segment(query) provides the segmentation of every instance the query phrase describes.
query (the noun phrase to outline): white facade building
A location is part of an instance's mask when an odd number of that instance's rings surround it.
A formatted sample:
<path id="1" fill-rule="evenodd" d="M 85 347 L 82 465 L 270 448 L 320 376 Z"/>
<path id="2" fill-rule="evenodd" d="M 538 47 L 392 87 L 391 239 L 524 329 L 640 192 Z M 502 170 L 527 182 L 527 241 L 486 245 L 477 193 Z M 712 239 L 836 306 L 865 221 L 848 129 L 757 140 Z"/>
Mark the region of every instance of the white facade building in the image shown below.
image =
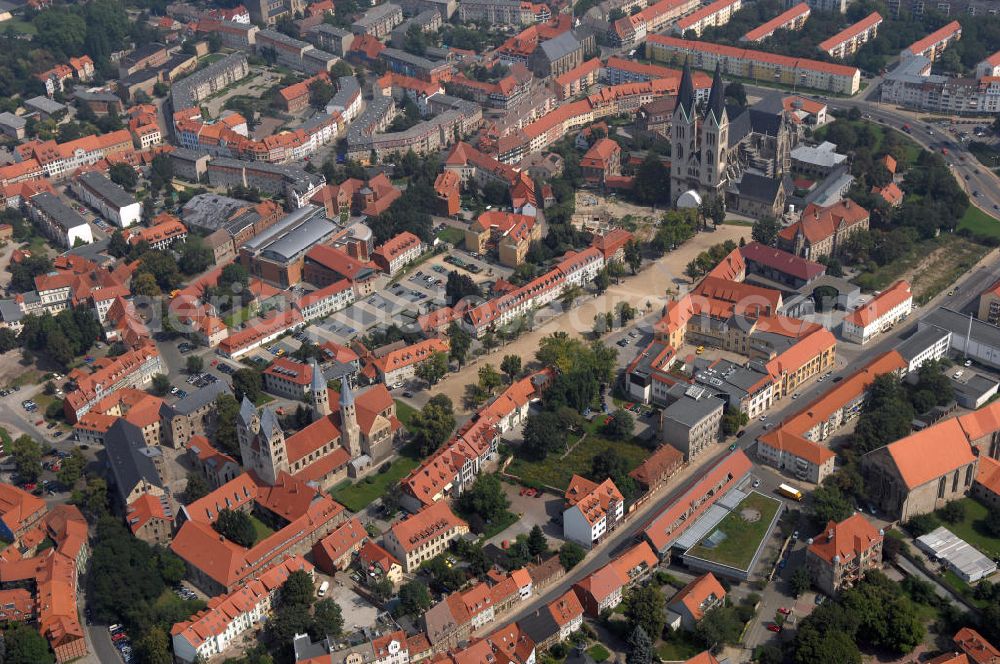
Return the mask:
<path id="1" fill-rule="evenodd" d="M 72 187 L 77 196 L 89 206 L 100 212 L 102 216 L 111 221 L 120 228 L 126 228 L 140 222 L 142 215 L 142 206 L 132 195 L 100 173 L 94 172 L 84 172 L 72 181 Z"/>
<path id="2" fill-rule="evenodd" d="M 861 306 L 844 318 L 842 326 L 842 334 L 845 339 L 861 344 L 866 343 L 879 334 L 889 329 L 912 312 L 913 299 L 910 284 L 904 280 L 900 280 L 868 302 Z"/>

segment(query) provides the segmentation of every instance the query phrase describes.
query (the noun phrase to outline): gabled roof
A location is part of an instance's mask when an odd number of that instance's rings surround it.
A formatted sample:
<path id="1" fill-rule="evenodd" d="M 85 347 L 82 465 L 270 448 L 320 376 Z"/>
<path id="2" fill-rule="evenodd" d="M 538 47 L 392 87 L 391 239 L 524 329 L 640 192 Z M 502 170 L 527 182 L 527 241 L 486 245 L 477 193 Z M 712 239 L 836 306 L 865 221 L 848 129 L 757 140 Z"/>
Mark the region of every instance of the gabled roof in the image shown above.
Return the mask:
<path id="1" fill-rule="evenodd" d="M 752 242 L 738 249 L 744 259 L 779 271 L 802 280 L 809 281 L 825 273 L 826 267 L 821 264 L 805 259 L 788 252 L 756 242 Z"/>
<path id="2" fill-rule="evenodd" d="M 13 534 L 25 527 L 27 521 L 31 520 L 40 512 L 44 512 L 46 505 L 44 501 L 25 491 L 13 485 L 5 483 L 0 483 L 0 519 Z"/>
<path id="3" fill-rule="evenodd" d="M 984 455 L 980 457 L 977 469 L 976 482 L 986 490 L 995 495 L 1000 497 L 1000 462 L 990 457 Z"/>
<path id="4" fill-rule="evenodd" d="M 869 217 L 869 212 L 848 198 L 824 209 L 812 202 L 803 211 L 798 222 L 792 224 L 779 232 L 779 238 L 791 242 L 800 233 L 807 239 L 810 244 L 815 244 L 832 236 L 840 226 L 850 227 L 865 220 Z"/>
<path id="5" fill-rule="evenodd" d="M 924 51 L 940 42 L 950 38 L 957 33 L 962 32 L 961 24 L 957 20 L 951 22 L 939 29 L 910 45 L 905 50 L 914 55 L 919 55 Z"/>
<path id="6" fill-rule="evenodd" d="M 877 296 L 865 304 L 859 307 L 845 317 L 844 321 L 863 328 L 870 325 L 896 307 L 908 300 L 912 300 L 913 295 L 909 282 L 901 279 L 896 282 Z"/>
<path id="7" fill-rule="evenodd" d="M 824 531 L 813 537 L 808 551 L 828 563 L 847 562 L 856 558 L 874 546 L 883 539 L 883 535 L 860 513 L 856 513 L 841 522 L 829 521 Z"/>
<path id="8" fill-rule="evenodd" d="M 975 462 L 976 458 L 957 418 L 950 418 L 890 444 L 885 448 L 895 465 L 905 485 L 911 490 L 936 479 L 954 470 Z M 880 451 L 876 449 L 871 455 Z"/>
<path id="9" fill-rule="evenodd" d="M 321 549 L 327 558 L 331 561 L 336 561 L 350 551 L 368 540 L 368 534 L 359 518 L 356 516 L 342 524 L 326 537 L 315 545 L 315 549 Z"/>
<path id="10" fill-rule="evenodd" d="M 668 604 L 670 606 L 683 605 L 696 622 L 704 616 L 703 610 L 707 603 L 713 603 L 726 597 L 726 592 L 714 575 L 711 573 L 707 573 L 693 581 L 679 591 Z"/>
<path id="11" fill-rule="evenodd" d="M 436 536 L 443 531 L 456 527 L 467 526 L 466 522 L 454 515 L 446 501 L 439 501 L 422 509 L 417 513 L 393 526 L 390 531 L 404 551 L 408 552 L 420 547 L 428 540 Z"/>
<path id="12" fill-rule="evenodd" d="M 954 642 L 968 657 L 974 664 L 1000 664 L 1000 650 L 987 640 L 977 631 L 968 627 L 963 627 L 954 636 Z"/>

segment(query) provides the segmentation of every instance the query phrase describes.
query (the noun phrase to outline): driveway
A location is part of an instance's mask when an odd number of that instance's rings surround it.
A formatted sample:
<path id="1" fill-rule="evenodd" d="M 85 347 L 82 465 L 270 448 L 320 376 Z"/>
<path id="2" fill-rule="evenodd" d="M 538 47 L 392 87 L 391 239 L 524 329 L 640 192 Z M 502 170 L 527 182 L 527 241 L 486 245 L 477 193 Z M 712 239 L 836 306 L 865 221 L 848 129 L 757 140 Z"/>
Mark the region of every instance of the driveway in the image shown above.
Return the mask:
<path id="1" fill-rule="evenodd" d="M 488 540 L 488 543 L 499 545 L 504 540 L 513 541 L 519 535 L 529 533 L 535 525 L 539 525 L 549 540 L 551 549 L 557 549 L 564 542 L 561 524 L 553 520 L 562 515 L 564 500 L 547 492 L 536 496 L 521 495 L 522 487 L 503 483 L 504 491 L 511 503 L 509 510 L 520 516 L 519 520 L 500 533 Z"/>

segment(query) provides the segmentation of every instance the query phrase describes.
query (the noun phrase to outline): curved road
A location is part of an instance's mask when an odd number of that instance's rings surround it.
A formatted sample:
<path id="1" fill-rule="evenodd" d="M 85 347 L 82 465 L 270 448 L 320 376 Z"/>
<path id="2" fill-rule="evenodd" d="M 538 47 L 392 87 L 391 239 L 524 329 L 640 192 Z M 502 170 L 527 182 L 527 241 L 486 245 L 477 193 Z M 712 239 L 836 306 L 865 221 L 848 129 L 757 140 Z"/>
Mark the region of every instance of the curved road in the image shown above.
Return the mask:
<path id="1" fill-rule="evenodd" d="M 946 157 L 961 184 L 967 189 L 972 203 L 995 218 L 1000 219 L 1000 179 L 988 168 L 983 166 L 961 141 L 918 119 L 929 116 L 930 112 L 902 110 L 894 106 L 877 101 L 880 79 L 871 79 L 865 90 L 852 98 L 846 98 L 825 96 L 821 93 L 802 92 L 798 94 L 827 104 L 829 109 L 842 109 L 857 108 L 876 122 L 900 130 L 905 123 L 911 126 L 909 136 L 922 146 L 932 151 L 940 152 L 940 144 L 946 143 L 950 154 Z M 745 89 L 754 96 L 773 94 L 776 89 L 761 86 L 745 85 Z M 981 124 L 991 124 L 984 119 Z"/>

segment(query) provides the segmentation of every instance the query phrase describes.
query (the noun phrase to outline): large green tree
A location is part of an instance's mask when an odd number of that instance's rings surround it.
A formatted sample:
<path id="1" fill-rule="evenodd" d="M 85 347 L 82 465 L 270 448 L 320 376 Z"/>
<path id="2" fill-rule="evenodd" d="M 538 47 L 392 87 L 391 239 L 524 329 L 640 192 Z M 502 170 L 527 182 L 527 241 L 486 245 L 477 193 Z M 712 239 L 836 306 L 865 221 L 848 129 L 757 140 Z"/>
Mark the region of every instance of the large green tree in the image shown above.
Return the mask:
<path id="1" fill-rule="evenodd" d="M 257 403 L 261 398 L 263 394 L 263 388 L 262 373 L 256 369 L 247 367 L 239 369 L 232 373 L 232 380 L 233 392 L 237 402 L 242 403 L 244 396 L 253 403 Z"/>
<path id="2" fill-rule="evenodd" d="M 462 512 L 477 520 L 482 520 L 485 524 L 501 517 L 507 512 L 510 502 L 503 490 L 503 486 L 496 474 L 484 473 L 478 476 L 470 489 L 464 492 L 459 498 L 459 507 Z"/>
<path id="3" fill-rule="evenodd" d="M 7 624 L 2 634 L 4 647 L 3 660 L 4 664 L 51 664 L 54 660 L 46 640 L 34 627 L 17 622 Z"/>
<path id="4" fill-rule="evenodd" d="M 42 470 L 41 462 L 42 454 L 41 445 L 28 435 L 24 433 L 12 442 L 11 456 L 20 479 L 26 482 L 35 482 L 41 474 Z"/>
<path id="5" fill-rule="evenodd" d="M 422 613 L 431 606 L 432 599 L 425 583 L 419 579 L 419 577 L 407 582 L 402 585 L 399 592 L 400 608 L 404 615 L 416 616 Z"/>
<path id="6" fill-rule="evenodd" d="M 415 374 L 420 379 L 425 381 L 432 386 L 437 384 L 446 374 L 448 370 L 448 355 L 443 352 L 435 352 L 426 360 L 422 362 L 416 367 Z"/>
<path id="7" fill-rule="evenodd" d="M 565 450 L 567 441 L 567 433 L 558 416 L 552 412 L 545 411 L 540 413 L 529 415 L 524 428 L 521 451 L 524 456 L 538 460 L 544 459 L 550 452 Z"/>
<path id="8" fill-rule="evenodd" d="M 456 423 L 453 405 L 450 399 L 444 394 L 433 395 L 420 411 L 412 415 L 407 428 L 421 456 L 427 456 L 439 448 L 451 435 Z"/>
<path id="9" fill-rule="evenodd" d="M 628 591 L 625 597 L 625 617 L 632 629 L 640 627 L 649 635 L 654 635 L 658 638 L 662 633 L 667 619 L 663 594 L 655 584 L 649 584 L 642 586 L 635 586 Z"/>
<path id="10" fill-rule="evenodd" d="M 216 520 L 212 524 L 213 528 L 227 539 L 243 547 L 252 547 L 256 540 L 256 531 L 250 518 L 245 512 L 238 510 L 232 510 L 224 508 L 219 513 Z"/>

